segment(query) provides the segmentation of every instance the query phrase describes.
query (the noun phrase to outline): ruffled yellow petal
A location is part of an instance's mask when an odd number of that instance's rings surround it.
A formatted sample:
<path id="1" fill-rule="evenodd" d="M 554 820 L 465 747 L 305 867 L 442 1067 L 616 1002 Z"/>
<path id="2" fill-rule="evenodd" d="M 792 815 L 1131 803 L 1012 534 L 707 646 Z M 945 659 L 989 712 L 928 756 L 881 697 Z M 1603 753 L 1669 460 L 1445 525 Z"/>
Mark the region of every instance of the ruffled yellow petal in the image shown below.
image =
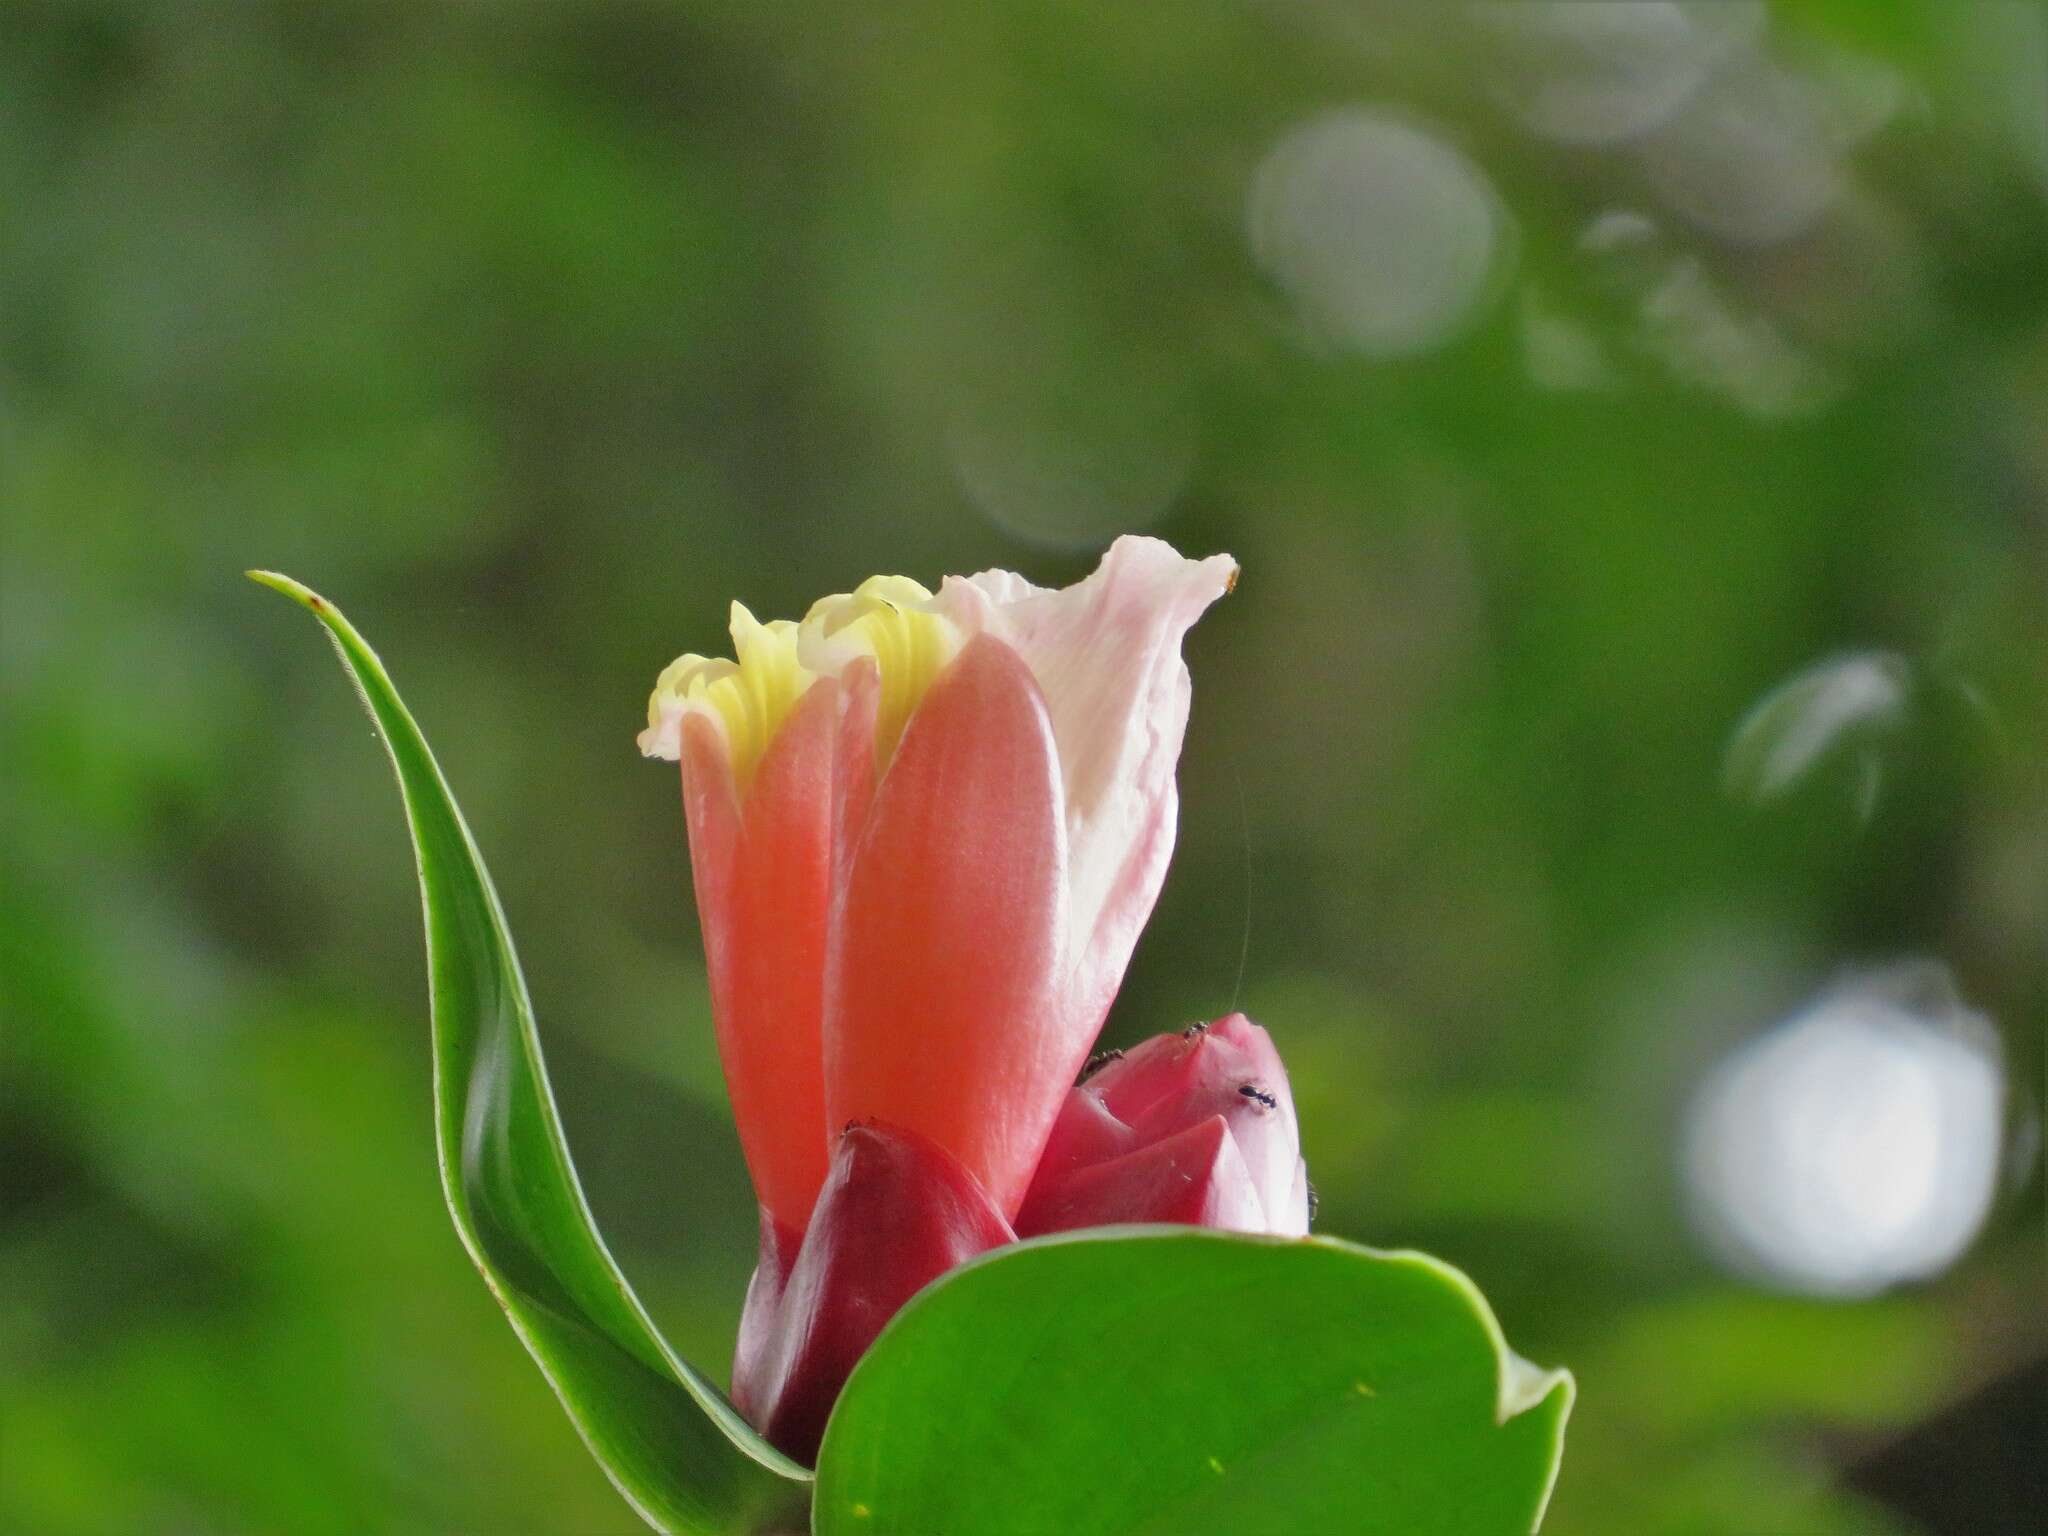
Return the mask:
<path id="1" fill-rule="evenodd" d="M 961 634 L 950 620 L 931 610 L 932 594 L 915 580 L 901 576 L 876 575 L 861 583 L 853 592 L 825 597 L 814 603 L 800 626 L 799 653 L 803 664 L 817 672 L 836 675 L 857 657 L 873 657 L 881 679 L 875 745 L 877 771 L 888 762 L 909 718 L 935 678 L 961 647 Z"/>
<path id="2" fill-rule="evenodd" d="M 732 604 L 731 629 L 737 660 L 686 654 L 670 664 L 660 675 L 648 705 L 649 730 L 641 737 L 642 750 L 654 755 L 675 756 L 681 716 L 701 711 L 719 726 L 728 750 L 736 783 L 744 792 L 768 746 L 815 675 L 800 664 L 797 654 L 797 624 L 786 619 L 760 623 L 742 604 Z"/>
<path id="3" fill-rule="evenodd" d="M 820 676 L 837 676 L 855 659 L 868 656 L 877 664 L 880 684 L 876 741 L 877 771 L 887 764 L 908 720 L 932 682 L 960 648 L 961 632 L 951 620 L 931 610 L 932 594 L 916 581 L 900 576 L 874 576 L 849 593 L 819 599 L 800 624 L 786 620 L 758 622 L 742 604 L 732 604 L 733 659 L 684 654 L 662 671 L 648 703 L 648 728 L 638 740 L 647 755 L 673 759 L 679 756 L 681 721 L 688 713 L 701 712 L 718 724 L 730 756 L 736 783 L 744 793 L 769 745 L 803 692 Z"/>

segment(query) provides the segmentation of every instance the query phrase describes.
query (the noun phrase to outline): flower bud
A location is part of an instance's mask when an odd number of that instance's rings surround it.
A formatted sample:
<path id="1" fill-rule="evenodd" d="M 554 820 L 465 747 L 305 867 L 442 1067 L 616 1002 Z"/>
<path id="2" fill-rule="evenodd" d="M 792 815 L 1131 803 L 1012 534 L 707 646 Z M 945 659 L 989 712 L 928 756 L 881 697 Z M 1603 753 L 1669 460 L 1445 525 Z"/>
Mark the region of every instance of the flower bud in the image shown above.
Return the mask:
<path id="1" fill-rule="evenodd" d="M 1020 1236 L 1105 1224 L 1167 1222 L 1297 1237 L 1308 1232 L 1310 1198 L 1287 1074 L 1267 1032 L 1240 1013 L 1175 1034 L 1155 1036 L 1126 1053 L 1115 1053 L 1068 1094 L 1015 1224 Z"/>

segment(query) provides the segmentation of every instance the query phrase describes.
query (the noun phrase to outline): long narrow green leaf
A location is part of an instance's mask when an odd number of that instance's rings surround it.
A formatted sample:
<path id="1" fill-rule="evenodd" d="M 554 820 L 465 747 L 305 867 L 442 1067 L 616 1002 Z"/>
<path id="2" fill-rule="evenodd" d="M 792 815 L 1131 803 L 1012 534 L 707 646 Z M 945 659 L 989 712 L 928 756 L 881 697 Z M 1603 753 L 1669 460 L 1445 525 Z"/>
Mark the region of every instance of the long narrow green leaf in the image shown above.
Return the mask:
<path id="1" fill-rule="evenodd" d="M 855 1370 L 829 1422 L 819 1459 L 815 1527 L 820 1536 L 1189 1536 L 1528 1536 L 1539 1524 L 1557 1472 L 1574 1386 L 1565 1372 L 1540 1372 L 1509 1352 L 1486 1301 L 1463 1274 L 1423 1254 L 1378 1252 L 1330 1239 L 1283 1240 L 1171 1228 L 1094 1229 L 998 1249 L 938 1280 L 898 1315 Z"/>
<path id="2" fill-rule="evenodd" d="M 436 1127 L 441 1178 L 454 1225 L 482 1276 L 609 1478 L 650 1526 L 679 1535 L 757 1531 L 770 1524 L 800 1524 L 809 1474 L 758 1437 L 714 1386 L 668 1347 L 604 1246 L 577 1180 L 548 1083 L 526 988 L 495 889 L 439 767 L 375 653 L 334 606 L 296 581 L 268 571 L 250 577 L 301 602 L 323 622 L 379 729 L 395 768 L 416 853 L 424 907 L 431 996 Z"/>

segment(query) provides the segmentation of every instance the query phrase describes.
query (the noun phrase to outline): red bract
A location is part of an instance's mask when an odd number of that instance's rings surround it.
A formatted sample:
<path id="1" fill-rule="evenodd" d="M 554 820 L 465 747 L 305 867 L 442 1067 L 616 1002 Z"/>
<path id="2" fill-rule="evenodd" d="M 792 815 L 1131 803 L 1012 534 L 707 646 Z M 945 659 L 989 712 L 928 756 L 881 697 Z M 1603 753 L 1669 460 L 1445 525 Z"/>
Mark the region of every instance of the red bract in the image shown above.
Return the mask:
<path id="1" fill-rule="evenodd" d="M 1108 1061 L 1068 1094 L 1015 1227 L 1021 1236 L 1116 1222 L 1180 1222 L 1240 1231 L 1302 1236 L 1309 1228 L 1309 1196 L 1290 1084 L 1267 1032 L 1240 1013 L 1175 1034 L 1157 1036 Z"/>
<path id="2" fill-rule="evenodd" d="M 936 596 L 902 578 L 878 578 L 816 605 L 802 623 L 759 624 L 734 605 L 735 661 L 684 656 L 661 676 L 640 744 L 652 755 L 679 758 L 719 1048 L 763 1218 L 762 1264 L 749 1293 L 736 1367 L 735 1400 L 780 1443 L 808 1449 L 851 1362 L 908 1294 L 974 1250 L 1008 1238 L 1075 1075 L 1095 1038 L 1165 874 L 1178 814 L 1174 775 L 1190 701 L 1181 636 L 1236 577 L 1228 557 L 1189 562 L 1155 539 L 1122 538 L 1083 583 L 1049 592 L 1002 571 L 946 580 Z M 1291 1101 L 1206 1105 L 1215 1094 L 1186 1085 L 1159 1093 L 1182 1107 L 1139 1111 L 1093 1092 L 1116 1125 L 1116 1156 L 1078 1159 L 1034 1206 L 1046 1228 L 1099 1219 L 1161 1219 L 1290 1231 L 1257 1114 L 1292 1132 Z M 1272 1093 L 1286 1092 L 1276 1061 L 1258 1068 Z"/>
<path id="3" fill-rule="evenodd" d="M 940 1147 L 913 1133 L 871 1124 L 849 1126 L 842 1135 L 810 1227 L 792 1264 L 785 1252 L 767 1247 L 749 1291 L 735 1367 L 734 1403 L 776 1446 L 806 1462 L 813 1458 L 832 1405 L 852 1368 L 893 1314 L 924 1286 L 954 1266 L 1016 1236 L 978 1183 Z"/>

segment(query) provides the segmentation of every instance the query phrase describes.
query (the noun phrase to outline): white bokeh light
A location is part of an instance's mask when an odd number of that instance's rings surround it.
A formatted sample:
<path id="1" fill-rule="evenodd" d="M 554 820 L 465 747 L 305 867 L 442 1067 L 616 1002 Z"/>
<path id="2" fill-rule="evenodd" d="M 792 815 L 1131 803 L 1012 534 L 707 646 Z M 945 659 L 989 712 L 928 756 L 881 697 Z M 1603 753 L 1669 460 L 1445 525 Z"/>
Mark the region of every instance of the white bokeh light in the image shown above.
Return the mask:
<path id="1" fill-rule="evenodd" d="M 1197 457 L 1193 426 L 1183 414 L 1134 402 L 1084 421 L 1055 415 L 1052 421 L 1031 414 L 961 413 L 949 430 L 948 443 L 954 475 L 972 503 L 988 520 L 1020 540 L 1043 548 L 1069 550 L 1099 548 L 1120 533 L 1143 530 L 1161 518 L 1187 485 Z"/>
<path id="2" fill-rule="evenodd" d="M 1986 1020 L 1963 1006 L 1945 966 L 1916 959 L 1846 977 L 1787 1021 L 1729 1054 L 1700 1083 L 1687 1117 L 1681 1154 L 1695 1226 L 1712 1250 L 1731 1266 L 1793 1290 L 1858 1297 L 1938 1274 L 1959 1257 L 1984 1222 L 1996 1189 L 2003 1135 L 2004 1084 L 1997 1035 Z"/>
<path id="3" fill-rule="evenodd" d="M 1289 297 L 1307 328 L 1329 343 L 1383 358 L 1428 351 L 1451 338 L 1492 292 L 1506 253 L 1505 219 L 1491 182 L 1467 156 L 1414 124 L 1374 110 L 1352 109 L 1330 113 L 1292 129 L 1269 151 L 1253 177 L 1247 208 L 1248 237 L 1255 259 Z"/>
<path id="4" fill-rule="evenodd" d="M 1913 672 L 1905 659 L 1892 651 L 1865 651 L 1833 656 L 1806 667 L 1770 691 L 1745 715 L 1731 738 L 1724 764 L 1724 782 L 1730 794 L 1755 804 L 1767 804 L 1798 788 L 1824 762 L 1847 753 L 1861 753 L 1856 762 L 1860 812 L 1869 815 L 1878 789 L 1879 760 L 1868 748 L 1877 737 L 1898 727 L 1908 712 Z"/>
<path id="5" fill-rule="evenodd" d="M 1591 277 L 1609 296 L 1633 309 L 1633 323 L 1622 338 L 1628 352 L 1652 359 L 1673 382 L 1713 393 L 1754 418 L 1776 420 L 1812 414 L 1834 402 L 1842 386 L 1840 376 L 1788 336 L 1786 329 L 1766 310 L 1743 299 L 1735 288 L 1714 276 L 1699 255 L 1674 248 L 1658 221 L 1636 209 L 1615 206 L 1589 220 L 1575 243 Z"/>
<path id="6" fill-rule="evenodd" d="M 1748 414 L 1761 419 L 1782 419 L 1811 414 L 1830 404 L 1839 395 L 1839 380 L 1804 350 L 1794 345 L 1775 322 L 1759 311 L 1741 306 L 1726 288 L 1712 279 L 1700 259 L 1687 256 L 1675 259 L 1644 295 L 1639 308 L 1641 344 L 1676 382 L 1717 393 Z"/>
<path id="7" fill-rule="evenodd" d="M 1669 207 L 1711 235 L 1735 245 L 1760 246 L 1793 239 L 1813 229 L 1841 195 L 1844 180 L 1816 95 L 1792 74 L 1760 59 L 1718 75 L 1666 124 L 1642 140 L 1637 152 L 1648 180 Z"/>
<path id="8" fill-rule="evenodd" d="M 1473 14 L 1492 44 L 1491 71 L 1497 98 L 1532 134 L 1556 142 L 1586 147 L 1626 143 L 1657 127 L 1682 109 L 1725 61 L 1748 50 L 1764 31 L 1765 9 L 1760 0 L 1639 0 L 1621 4 L 1607 0 L 1509 0 L 1478 6 Z"/>

